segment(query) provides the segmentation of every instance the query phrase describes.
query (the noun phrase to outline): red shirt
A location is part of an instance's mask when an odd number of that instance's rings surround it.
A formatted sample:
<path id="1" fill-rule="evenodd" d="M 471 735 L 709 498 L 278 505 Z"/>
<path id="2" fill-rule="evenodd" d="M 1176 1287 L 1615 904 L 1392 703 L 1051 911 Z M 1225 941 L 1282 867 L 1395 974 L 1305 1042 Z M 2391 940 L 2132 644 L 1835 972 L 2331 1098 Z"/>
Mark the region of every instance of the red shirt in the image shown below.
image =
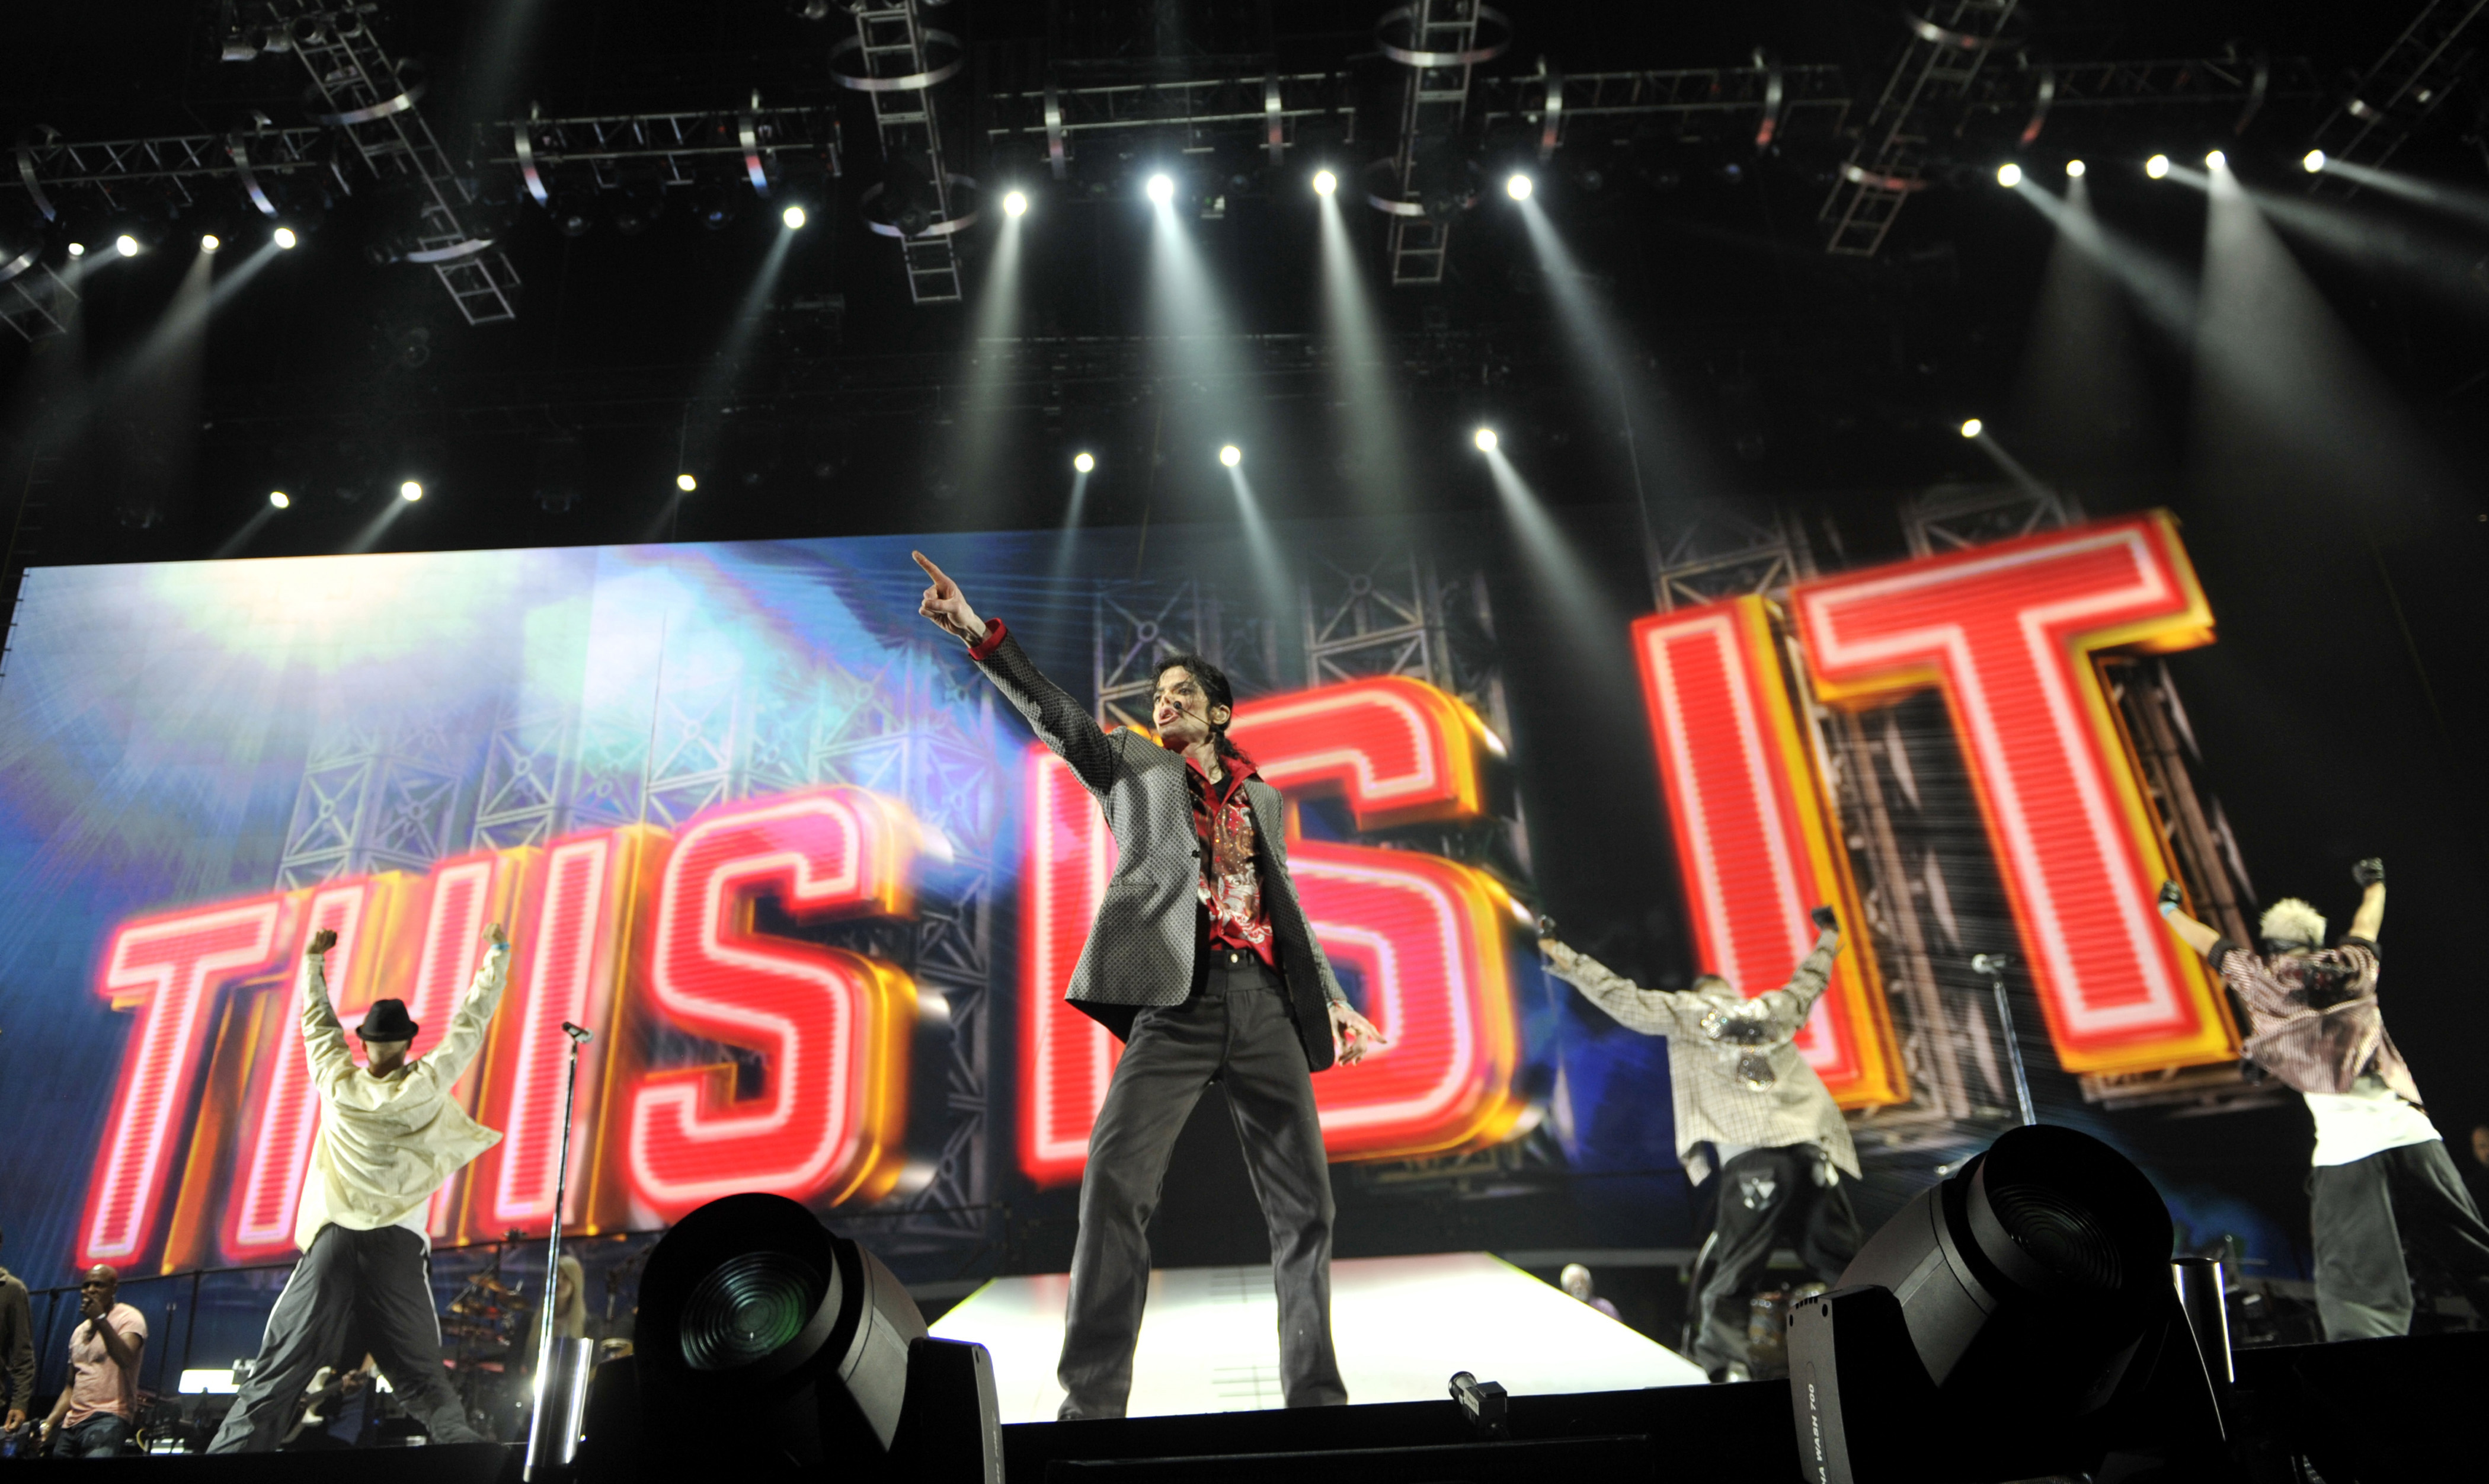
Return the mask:
<path id="1" fill-rule="evenodd" d="M 1275 948 L 1255 857 L 1257 831 L 1244 783 L 1256 773 L 1251 763 L 1233 757 L 1221 757 L 1222 780 L 1214 784 L 1196 762 L 1187 756 L 1187 776 L 1192 791 L 1194 822 L 1201 846 L 1202 870 L 1196 891 L 1209 915 L 1208 943 L 1211 948 L 1248 950 L 1276 969 Z"/>

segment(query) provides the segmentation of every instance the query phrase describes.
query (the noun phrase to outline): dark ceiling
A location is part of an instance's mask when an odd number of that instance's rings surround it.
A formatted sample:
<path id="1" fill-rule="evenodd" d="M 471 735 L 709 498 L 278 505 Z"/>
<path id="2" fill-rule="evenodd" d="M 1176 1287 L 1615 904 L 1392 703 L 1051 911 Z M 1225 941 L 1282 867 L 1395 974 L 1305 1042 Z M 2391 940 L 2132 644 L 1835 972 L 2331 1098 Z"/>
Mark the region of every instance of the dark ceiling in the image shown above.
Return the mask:
<path id="1" fill-rule="evenodd" d="M 372 35 L 428 69 L 420 108 L 521 281 L 514 320 L 471 327 L 428 268 L 368 261 L 403 208 L 347 155 L 321 208 L 317 170 L 284 177 L 279 196 L 307 236 L 215 306 L 203 355 L 167 365 L 159 329 L 204 229 L 233 237 L 216 271 L 227 278 L 267 231 L 228 175 L 178 205 L 153 186 L 64 189 L 48 247 L 129 224 L 151 250 L 88 273 L 76 331 L 28 344 L 0 332 L 5 509 L 35 482 L 11 564 L 340 551 L 403 477 L 419 473 L 432 496 L 385 533 L 385 549 L 790 536 L 1059 523 L 1075 447 L 1097 452 L 1089 523 L 1218 517 L 1229 497 L 1190 438 L 1225 419 L 1251 432 L 1258 489 L 1278 516 L 1371 507 L 1381 483 L 1356 454 L 1323 327 L 1313 163 L 1355 173 L 1393 150 L 1406 71 L 1375 48 L 1376 4 L 955 0 L 927 14 L 964 41 L 964 68 L 933 91 L 950 171 L 1029 190 L 1017 320 L 980 342 L 997 214 L 959 235 L 965 304 L 911 305 L 895 243 L 867 230 L 862 194 L 885 176 L 869 99 L 830 82 L 833 44 L 855 30 L 843 6 L 810 21 L 783 0 L 690 5 L 600 0 L 470 0 L 363 7 Z M 1573 118 L 1537 196 L 1631 345 L 1671 442 L 1645 498 L 1838 502 L 1994 471 L 1951 430 L 1975 413 L 2009 445 L 2052 226 L 1992 179 L 2009 156 L 2046 181 L 2079 154 L 2102 218 L 2189 275 L 2202 252 L 2203 195 L 2140 175 L 2144 156 L 2225 147 L 2243 180 L 2301 190 L 2296 162 L 2347 88 L 2421 8 L 2060 2 L 2037 12 L 1984 106 L 1945 110 L 1923 147 L 1927 180 L 1874 256 L 1829 255 L 1818 213 L 1908 38 L 1898 11 L 1881 3 L 1674 6 L 1510 0 L 1512 45 L 1478 71 L 1470 116 L 1438 158 L 1482 182 L 1533 156 L 1536 124 L 1480 102 L 1526 96 L 1534 72 L 1748 67 L 1759 45 L 1847 107 L 1790 107 L 1772 146 L 1758 150 L 1753 110 Z M 1402 483 L 1417 510 L 1483 505 L 1494 498 L 1462 438 L 1474 419 L 1495 418 L 1517 464 L 1558 503 L 1632 499 L 1611 400 L 1582 375 L 1517 213 L 1491 188 L 1456 218 L 1440 286 L 1388 288 L 1383 214 L 1347 207 L 1411 439 Z M 0 58 L 0 124 L 83 141 L 224 131 L 258 111 L 281 128 L 309 119 L 297 57 L 219 62 L 219 38 L 266 10 L 187 0 L 16 0 Z M 710 230 L 679 186 L 643 231 L 617 230 L 624 195 L 558 190 L 586 227 L 567 237 L 506 163 L 510 119 L 743 108 L 756 94 L 767 108 L 813 110 L 819 136 L 781 151 L 775 200 L 753 199 L 734 157 L 713 156 L 705 193 L 738 214 Z M 2475 469 L 2483 398 L 2480 308 L 2450 314 L 2406 271 L 2302 249 L 2310 271 L 2428 428 Z M 1224 76 L 1249 112 L 1265 72 L 1322 75 L 1281 167 L 1266 163 L 1259 119 L 1185 135 L 1171 127 L 1079 137 L 1062 182 L 1049 169 L 1020 91 Z M 1216 385 L 1148 332 L 1149 212 L 1136 182 L 1159 167 L 1181 172 L 1184 214 L 1228 313 L 1230 381 Z M 2183 463 L 2186 349 L 2131 326 L 2145 369 L 2105 507 L 2168 498 Z M 2201 73 L 2051 111 L 2037 141 L 2018 145 L 2041 71 L 2104 60 L 2199 60 L 2272 79 L 2260 106 L 2183 99 Z M 2395 163 L 2478 188 L 2481 88 L 2437 111 Z M 811 207 L 749 334 L 734 330 L 790 198 Z M 37 226 L 14 177 L 0 171 L 0 233 Z M 234 541 L 277 484 L 300 492 L 294 508 Z M 2357 203 L 2396 231 L 2415 220 L 2371 191 Z M 2078 478 L 2088 465 L 2034 449 L 2043 476 Z M 700 466 L 701 492 L 676 500 L 672 475 Z"/>

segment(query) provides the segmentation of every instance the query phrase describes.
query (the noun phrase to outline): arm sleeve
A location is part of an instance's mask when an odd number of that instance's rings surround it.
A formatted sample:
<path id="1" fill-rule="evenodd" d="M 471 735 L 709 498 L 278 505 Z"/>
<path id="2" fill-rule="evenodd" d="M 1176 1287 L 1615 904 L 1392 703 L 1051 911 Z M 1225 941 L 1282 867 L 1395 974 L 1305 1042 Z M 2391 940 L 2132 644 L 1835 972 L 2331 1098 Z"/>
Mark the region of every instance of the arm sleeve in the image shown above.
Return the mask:
<path id="1" fill-rule="evenodd" d="M 509 950 L 505 944 L 490 948 L 469 990 L 462 995 L 443 1038 L 418 1065 L 422 1073 L 432 1078 L 443 1091 L 456 1082 L 476 1054 L 506 985 Z"/>
<path id="2" fill-rule="evenodd" d="M 328 1095 L 339 1079 L 356 1071 L 355 1062 L 342 1026 L 331 1005 L 323 957 L 308 958 L 308 978 L 303 1000 L 301 1029 L 314 1087 Z"/>
<path id="3" fill-rule="evenodd" d="M 1111 786 L 1119 771 L 1120 756 L 1115 742 L 1074 699 L 1041 673 L 1013 638 L 1006 632 L 985 656 L 976 660 L 980 669 L 1017 711 L 1028 721 L 1039 739 L 1070 764 L 1081 783 L 1094 793 L 1102 794 Z"/>
<path id="4" fill-rule="evenodd" d="M 36 1364 L 28 1291 L 14 1281 L 0 1285 L 0 1332 L 9 1338 L 6 1358 L 6 1396 L 0 1398 L 0 1413 L 9 1410 L 31 1411 L 36 1379 Z"/>
<path id="5" fill-rule="evenodd" d="M 1776 1030 L 1792 1035 L 1804 1024 L 1816 1003 L 1828 986 L 1831 969 L 1838 953 L 1838 942 L 1826 944 L 1819 939 L 1817 946 L 1801 960 L 1784 986 L 1756 998 L 1771 1006 L 1770 1016 Z"/>
<path id="6" fill-rule="evenodd" d="M 1647 1035 L 1668 1036 L 1679 1029 L 1679 997 L 1670 992 L 1644 989 L 1591 958 L 1552 938 L 1541 941 L 1554 975 L 1576 987 L 1595 1005 L 1629 1029 Z"/>

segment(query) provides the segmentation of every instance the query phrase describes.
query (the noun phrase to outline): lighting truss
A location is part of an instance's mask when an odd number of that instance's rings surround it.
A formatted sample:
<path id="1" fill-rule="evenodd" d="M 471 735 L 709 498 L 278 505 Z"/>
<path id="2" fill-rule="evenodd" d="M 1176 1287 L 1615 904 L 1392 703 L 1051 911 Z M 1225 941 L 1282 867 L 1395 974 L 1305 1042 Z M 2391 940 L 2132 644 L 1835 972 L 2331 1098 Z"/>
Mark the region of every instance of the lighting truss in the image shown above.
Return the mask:
<path id="1" fill-rule="evenodd" d="M 2154 103 L 2173 103 L 2234 107 L 2239 110 L 2230 131 L 2240 135 L 2268 102 L 2315 100 L 2327 96 L 2313 66 L 2303 58 L 2271 58 L 2255 55 L 2078 63 L 2030 62 L 2016 69 L 1993 68 L 1982 73 L 1969 111 L 2025 118 L 2017 144 L 2030 146 L 2056 112 Z"/>
<path id="2" fill-rule="evenodd" d="M 24 257 L 0 265 L 0 322 L 29 342 L 63 332 L 78 294 L 47 268 L 32 260 L 37 254 L 32 250 Z"/>
<path id="3" fill-rule="evenodd" d="M 2489 11 L 2489 0 L 2431 0 L 2376 63 L 2358 79 L 2350 94 L 2317 130 L 2310 142 L 2330 158 L 2373 168 L 2382 167 L 2413 132 L 2427 121 L 2464 79 L 2478 53 L 2476 22 Z M 2345 195 L 2356 193 L 2359 186 L 2342 176 L 2319 171 L 2310 181 L 2311 191 L 2335 190 Z"/>
<path id="4" fill-rule="evenodd" d="M 832 50 L 831 77 L 842 86 L 867 94 L 885 163 L 894 170 L 924 169 L 927 178 L 919 186 L 930 207 L 929 224 L 911 236 L 897 224 L 895 212 L 875 216 L 873 203 L 886 199 L 886 185 L 869 187 L 863 197 L 869 226 L 901 242 L 911 300 L 917 304 L 958 302 L 963 298 L 953 236 L 977 220 L 975 209 L 961 210 L 961 195 L 977 190 L 974 179 L 950 171 L 944 162 L 933 89 L 959 71 L 966 53 L 958 36 L 925 25 L 917 8 L 924 0 L 857 0 L 854 36 L 841 40 Z M 846 57 L 856 59 L 858 71 L 840 65 Z"/>
<path id="5" fill-rule="evenodd" d="M 829 175 L 841 174 L 841 134 L 837 115 L 825 108 L 761 108 L 756 100 L 752 108 L 525 120 L 478 127 L 488 138 L 508 142 L 504 153 L 488 156 L 490 163 L 517 168 L 530 196 L 540 205 L 550 205 L 549 173 L 565 163 L 588 169 L 598 188 L 608 190 L 638 183 L 685 187 L 699 181 L 701 165 L 724 159 L 740 165 L 759 195 L 768 196 L 774 157 L 782 151 L 802 150 L 825 156 Z"/>
<path id="6" fill-rule="evenodd" d="M 1458 138 L 1466 114 L 1473 68 L 1501 55 L 1509 43 L 1512 25 L 1502 14 L 1474 0 L 1419 0 L 1386 13 L 1376 23 L 1373 37 L 1385 55 L 1410 70 L 1400 110 L 1395 154 L 1379 170 L 1388 170 L 1388 181 L 1368 192 L 1368 203 L 1392 216 L 1388 241 L 1393 286 L 1440 284 L 1444 276 L 1451 222 L 1448 216 L 1430 215 L 1419 203 L 1419 154 L 1422 144 L 1447 148 Z M 1497 32 L 1495 41 L 1481 45 L 1481 31 Z"/>
<path id="7" fill-rule="evenodd" d="M 472 187 L 458 177 L 415 103 L 424 88 L 418 69 L 392 59 L 373 35 L 360 7 L 327 8 L 317 0 L 271 0 L 270 10 L 291 32 L 293 52 L 311 77 L 311 100 L 318 122 L 342 130 L 376 178 L 415 184 L 420 223 L 405 260 L 429 265 L 471 326 L 515 319 L 516 271 L 482 227 Z"/>
<path id="8" fill-rule="evenodd" d="M 1500 124 L 1517 119 L 1536 127 L 1538 157 L 1548 159 L 1563 144 L 1566 133 L 1588 120 L 1674 119 L 1683 128 L 1717 119 L 1752 117 L 1757 147 L 1767 146 L 1803 123 L 1809 134 L 1837 135 L 1853 103 L 1842 68 L 1829 64 L 1785 66 L 1759 55 L 1756 66 L 1566 73 L 1550 66 L 1541 75 L 1480 78 L 1473 86 L 1482 127 L 1492 135 Z"/>
<path id="9" fill-rule="evenodd" d="M 1188 79 L 1101 83 L 1066 87 L 1050 80 L 1044 89 L 992 94 L 988 145 L 1008 140 L 1043 139 L 1053 179 L 1067 180 L 1078 136 L 1145 130 L 1179 131 L 1186 152 L 1209 148 L 1215 139 L 1247 129 L 1260 133 L 1272 166 L 1282 164 L 1302 120 L 1335 117 L 1346 122 L 1354 143 L 1354 116 L 1343 72 L 1267 73 Z"/>
<path id="10" fill-rule="evenodd" d="M 144 182 L 166 186 L 184 208 L 196 204 L 195 190 L 211 180 L 230 181 L 267 214 L 275 214 L 257 186 L 258 178 L 334 168 L 323 147 L 331 132 L 323 127 L 272 128 L 262 116 L 256 128 L 218 134 L 191 134 L 71 143 L 49 128 L 32 131 L 15 145 L 16 185 L 26 189 L 47 219 L 57 215 L 52 190 L 93 186 L 110 195 L 114 186 Z"/>
<path id="11" fill-rule="evenodd" d="M 1992 52 L 2019 47 L 2023 27 L 2017 24 L 2018 0 L 1936 0 L 1924 11 L 1903 13 L 1908 34 L 1902 55 L 1861 130 L 1858 143 L 1843 165 L 1817 219 L 1828 227 L 1826 250 L 1841 255 L 1871 256 L 1877 251 L 1905 199 L 1926 186 L 1924 150 L 1934 106 L 1961 100 L 1975 84 Z"/>

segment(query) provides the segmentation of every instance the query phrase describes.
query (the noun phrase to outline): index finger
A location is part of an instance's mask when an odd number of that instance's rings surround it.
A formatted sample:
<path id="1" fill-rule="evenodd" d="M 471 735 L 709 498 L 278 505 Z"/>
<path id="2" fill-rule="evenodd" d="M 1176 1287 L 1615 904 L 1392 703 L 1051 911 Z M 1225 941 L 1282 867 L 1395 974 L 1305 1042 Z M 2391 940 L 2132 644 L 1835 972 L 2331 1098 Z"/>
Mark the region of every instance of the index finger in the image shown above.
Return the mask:
<path id="1" fill-rule="evenodd" d="M 944 572 L 921 552 L 911 550 L 911 556 L 916 562 L 937 585 L 951 583 Z"/>

